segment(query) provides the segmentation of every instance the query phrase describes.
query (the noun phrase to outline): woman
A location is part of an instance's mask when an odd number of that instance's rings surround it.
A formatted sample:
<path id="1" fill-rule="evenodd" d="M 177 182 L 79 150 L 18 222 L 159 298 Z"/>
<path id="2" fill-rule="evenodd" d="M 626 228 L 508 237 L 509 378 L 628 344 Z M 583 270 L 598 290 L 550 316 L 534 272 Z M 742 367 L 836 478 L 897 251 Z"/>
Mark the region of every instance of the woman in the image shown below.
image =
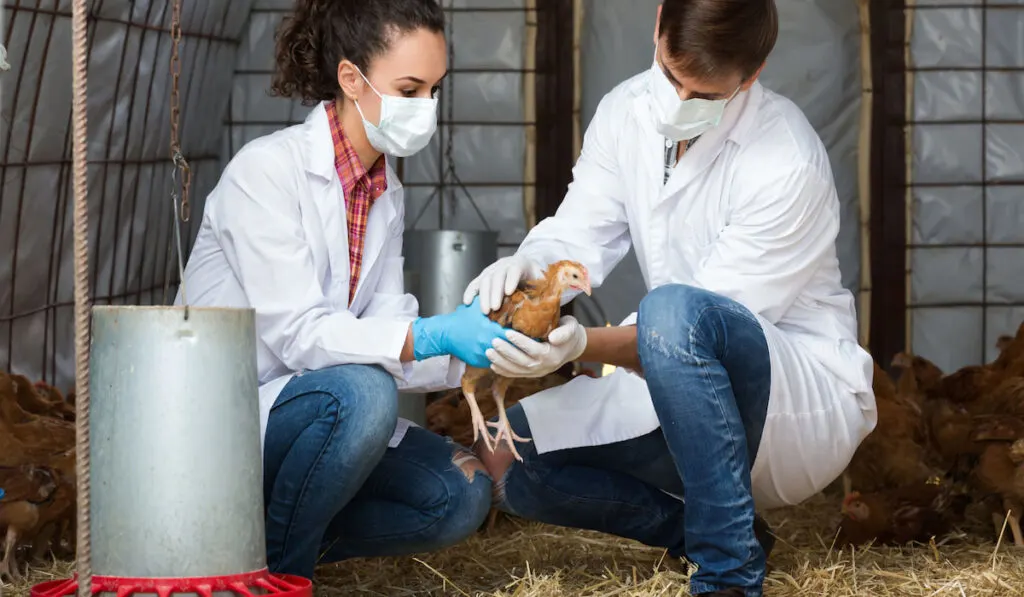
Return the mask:
<path id="1" fill-rule="evenodd" d="M 433 0 L 301 0 L 278 34 L 275 94 L 316 104 L 304 123 L 252 141 L 231 160 L 208 200 L 200 232 L 186 270 L 186 288 L 192 305 L 253 307 L 256 313 L 268 561 L 271 571 L 312 577 L 316 564 L 361 556 L 400 555 L 437 549 L 456 543 L 478 528 L 490 507 L 491 481 L 471 452 L 421 428 L 397 423 L 397 390 L 427 391 L 457 386 L 465 363 L 489 367 L 485 351 L 505 330 L 487 319 L 476 305 L 442 316 L 416 319 L 418 302 L 403 291 L 403 194 L 388 156 L 408 156 L 425 147 L 436 128 L 436 94 L 447 69 L 443 11 Z"/>

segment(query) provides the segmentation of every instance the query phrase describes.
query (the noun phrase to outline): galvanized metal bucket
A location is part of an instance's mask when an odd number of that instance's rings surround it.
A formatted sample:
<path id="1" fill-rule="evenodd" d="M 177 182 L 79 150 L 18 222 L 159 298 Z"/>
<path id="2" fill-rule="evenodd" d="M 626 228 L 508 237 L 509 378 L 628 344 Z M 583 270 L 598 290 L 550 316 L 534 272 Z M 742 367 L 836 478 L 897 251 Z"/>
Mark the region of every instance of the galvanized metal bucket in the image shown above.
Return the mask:
<path id="1" fill-rule="evenodd" d="M 91 496 L 93 574 L 100 576 L 148 578 L 221 576 L 257 571 L 266 567 L 254 313 L 253 309 L 201 308 L 185 307 L 95 306 L 91 355 Z"/>
<path id="2" fill-rule="evenodd" d="M 484 231 L 429 230 L 407 230 L 404 235 L 405 283 L 406 291 L 417 297 L 421 316 L 437 315 L 451 312 L 461 304 L 465 288 L 482 270 L 497 259 L 498 232 Z M 425 426 L 425 396 L 421 394 L 401 394 L 399 398 L 399 416 Z"/>

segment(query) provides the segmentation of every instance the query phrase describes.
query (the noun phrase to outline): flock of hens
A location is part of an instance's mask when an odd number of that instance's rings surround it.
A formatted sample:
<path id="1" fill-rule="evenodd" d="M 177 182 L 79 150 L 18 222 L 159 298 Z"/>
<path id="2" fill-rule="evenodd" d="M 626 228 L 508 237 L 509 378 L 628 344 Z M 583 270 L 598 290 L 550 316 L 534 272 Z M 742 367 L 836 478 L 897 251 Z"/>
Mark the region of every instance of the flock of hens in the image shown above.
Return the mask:
<path id="1" fill-rule="evenodd" d="M 1007 527 L 1016 545 L 1024 546 L 1020 523 L 1024 502 L 1024 327 L 1022 323 L 1015 337 L 1000 338 L 1000 356 L 990 364 L 966 367 L 948 375 L 923 357 L 902 353 L 891 363 L 901 373 L 895 382 L 876 362 L 873 378 L 879 422 L 860 446 L 842 478 L 845 496 L 836 537 L 838 544 L 925 542 L 943 535 L 963 520 L 971 503 L 985 507 L 999 537 Z M 3 540 L 0 580 L 20 578 L 19 558 L 40 559 L 50 553 L 59 558 L 73 557 L 75 512 L 74 391 L 65 398 L 53 387 L 0 372 L 0 534 Z M 596 375 L 571 363 L 554 373 L 539 379 L 506 379 L 485 370 L 467 370 L 461 389 L 453 390 L 427 405 L 427 428 L 469 447 L 483 434 L 491 450 L 499 441 L 530 441 L 513 435 L 504 416 L 505 408 L 534 393 L 569 382 L 576 374 Z M 550 267 L 542 279 L 524 282 L 490 318 L 536 338 L 544 338 L 558 323 L 562 294 L 567 288 L 590 288 L 586 270 L 579 263 L 563 261 Z M 492 438 L 483 422 L 498 416 L 497 436 Z M 488 528 L 494 525 L 496 511 L 492 511 Z"/>
<path id="2" fill-rule="evenodd" d="M 1024 323 L 1013 337 L 1005 336 L 998 339 L 999 357 L 987 365 L 965 367 L 948 375 L 927 359 L 906 353 L 897 354 L 892 365 L 901 372 L 895 382 L 875 363 L 874 386 L 878 415 L 876 429 L 862 442 L 842 479 L 845 491 L 841 520 L 836 537 L 839 544 L 927 542 L 947 534 L 956 525 L 963 522 L 969 505 L 979 505 L 993 524 L 994 538 L 1011 537 L 1015 546 L 1024 546 L 1020 523 L 1024 502 Z"/>
<path id="3" fill-rule="evenodd" d="M 74 554 L 75 493 L 76 489 L 75 464 L 74 392 L 70 392 L 66 398 L 56 389 L 43 383 L 33 383 L 24 377 L 0 372 L 0 529 L 3 539 L 3 557 L 0 561 L 0 581 L 20 579 L 19 555 L 25 550 L 30 560 L 39 560 L 51 552 L 56 556 L 66 558 Z"/>

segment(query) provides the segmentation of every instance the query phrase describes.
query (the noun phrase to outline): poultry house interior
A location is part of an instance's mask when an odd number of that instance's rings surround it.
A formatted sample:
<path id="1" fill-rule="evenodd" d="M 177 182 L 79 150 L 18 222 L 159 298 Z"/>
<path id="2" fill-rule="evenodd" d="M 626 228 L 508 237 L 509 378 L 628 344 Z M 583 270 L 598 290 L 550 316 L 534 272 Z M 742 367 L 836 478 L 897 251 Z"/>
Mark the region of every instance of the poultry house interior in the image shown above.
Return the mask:
<path id="1" fill-rule="evenodd" d="M 770 561 L 765 596 L 1003 597 L 1024 592 L 1024 324 L 1024 157 L 1024 2 L 882 2 L 878 0 L 777 0 L 780 34 L 757 82 L 797 106 L 822 141 L 834 179 L 838 225 L 834 254 L 856 306 L 859 341 L 877 357 L 873 374 L 878 423 L 831 486 L 803 504 L 763 512 L 780 538 Z M 29 597 L 33 584 L 75 574 L 76 529 L 75 344 L 74 201 L 88 190 L 90 269 L 86 286 L 94 305 L 167 305 L 179 290 L 174 230 L 180 225 L 182 251 L 191 251 L 207 202 L 231 157 L 256 138 L 302 123 L 309 110 L 297 100 L 268 94 L 276 58 L 275 33 L 297 0 L 89 1 L 86 50 L 88 138 L 85 151 L 74 151 L 72 0 L 0 2 L 0 597 Z M 652 29 L 661 0 L 438 0 L 445 10 L 449 72 L 439 90 L 437 132 L 426 149 L 396 163 L 404 190 L 405 232 L 486 232 L 496 237 L 486 262 L 512 254 L 532 227 L 559 209 L 588 130 L 610 89 L 653 66 Z M 605 534 L 536 523 L 492 510 L 479 532 L 452 550 L 397 558 L 373 558 L 318 568 L 320 595 L 664 596 L 685 594 L 689 576 L 662 550 Z M 500 381 L 493 375 L 468 376 L 464 387 L 412 398 L 415 422 L 466 447 L 478 436 L 526 447 L 488 422 L 522 399 L 579 377 L 609 375 L 612 365 L 575 362 L 543 378 Z M 653 281 L 640 263 L 647 248 L 636 241 L 617 267 L 569 307 L 585 327 L 614 326 L 635 311 Z M 176 139 L 189 167 L 191 220 L 174 217 L 170 190 L 184 181 L 171 149 Z M 423 316 L 439 313 L 410 282 L 411 246 L 406 240 L 406 292 L 417 296 Z M 467 281 L 438 277 L 458 304 Z M 85 152 L 87 183 L 75 185 L 75 159 Z M 691 234 L 693 220 L 668 233 Z"/>

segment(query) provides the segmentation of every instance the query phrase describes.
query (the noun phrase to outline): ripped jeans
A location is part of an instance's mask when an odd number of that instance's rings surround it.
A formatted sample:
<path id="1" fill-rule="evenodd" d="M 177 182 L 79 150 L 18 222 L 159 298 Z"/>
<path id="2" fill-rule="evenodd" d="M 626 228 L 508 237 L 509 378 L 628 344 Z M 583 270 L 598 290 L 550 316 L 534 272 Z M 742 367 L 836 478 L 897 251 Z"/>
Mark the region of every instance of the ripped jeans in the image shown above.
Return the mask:
<path id="1" fill-rule="evenodd" d="M 300 374 L 286 385 L 270 413 L 264 449 L 264 488 L 268 566 L 270 571 L 312 578 L 316 565 L 357 557 L 393 556 L 429 552 L 456 544 L 479 529 L 491 506 L 491 479 L 470 451 L 420 427 L 411 427 L 397 448 L 386 447 L 397 423 L 397 387 L 392 377 L 378 366 L 344 365 Z"/>
<path id="2" fill-rule="evenodd" d="M 639 355 L 660 427 L 647 435 L 615 443 L 538 453 L 533 442 L 517 446 L 525 461 L 512 463 L 495 485 L 499 510 L 549 524 L 600 531 L 667 548 L 672 556 L 684 556 L 699 566 L 690 580 L 690 592 L 695 595 L 736 587 L 747 597 L 761 597 L 767 559 L 757 534 L 750 476 L 766 419 L 772 372 L 767 343 L 759 322 L 745 307 L 723 296 L 690 286 L 668 285 L 652 290 L 641 303 L 637 326 Z M 530 437 L 529 423 L 520 403 L 507 410 L 511 426 L 519 436 Z"/>

